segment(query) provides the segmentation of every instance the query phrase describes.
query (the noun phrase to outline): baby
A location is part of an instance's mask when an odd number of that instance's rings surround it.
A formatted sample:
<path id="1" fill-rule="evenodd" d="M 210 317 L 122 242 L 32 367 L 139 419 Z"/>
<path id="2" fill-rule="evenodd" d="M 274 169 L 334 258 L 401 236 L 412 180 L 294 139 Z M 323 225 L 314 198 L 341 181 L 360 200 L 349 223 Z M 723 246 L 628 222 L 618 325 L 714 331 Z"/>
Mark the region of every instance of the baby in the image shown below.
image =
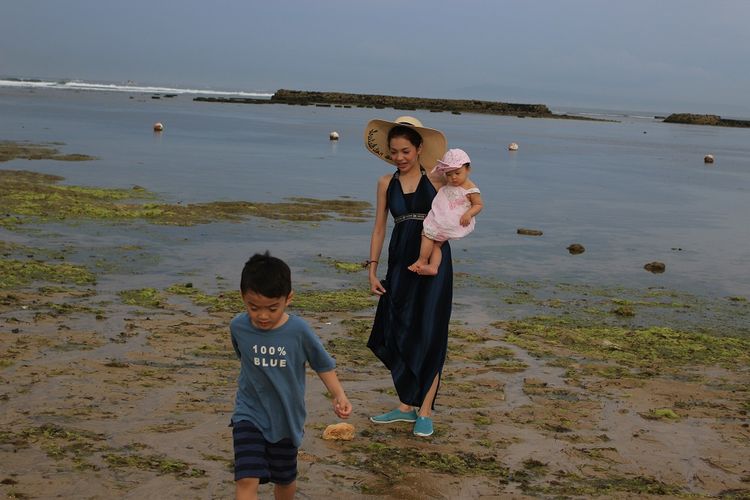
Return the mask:
<path id="1" fill-rule="evenodd" d="M 440 189 L 433 200 L 431 209 L 424 220 L 419 259 L 407 268 L 421 275 L 436 275 L 442 258 L 441 246 L 446 240 L 462 238 L 474 230 L 475 223 L 474 216 L 480 212 L 483 206 L 480 191 L 469 178 L 470 167 L 470 158 L 462 149 L 449 149 L 431 172 L 445 173 L 447 184 Z"/>

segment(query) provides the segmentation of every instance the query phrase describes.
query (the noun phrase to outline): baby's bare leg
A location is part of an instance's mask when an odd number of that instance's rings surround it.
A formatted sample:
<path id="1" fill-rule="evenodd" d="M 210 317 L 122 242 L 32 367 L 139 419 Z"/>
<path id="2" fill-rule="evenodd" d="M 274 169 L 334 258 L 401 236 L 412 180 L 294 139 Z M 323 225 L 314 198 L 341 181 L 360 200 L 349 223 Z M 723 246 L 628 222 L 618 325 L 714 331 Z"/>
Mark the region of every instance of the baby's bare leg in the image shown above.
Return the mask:
<path id="1" fill-rule="evenodd" d="M 421 275 L 436 275 L 440 264 L 442 259 L 442 251 L 441 249 L 443 242 L 433 241 L 432 251 L 429 257 L 429 263 L 425 265 L 420 266 L 418 272 Z"/>
<path id="2" fill-rule="evenodd" d="M 408 270 L 422 274 L 420 271 L 421 267 L 426 266 L 433 252 L 434 244 L 435 242 L 423 234 L 422 233 L 421 241 L 419 258 L 412 265 L 408 266 Z"/>

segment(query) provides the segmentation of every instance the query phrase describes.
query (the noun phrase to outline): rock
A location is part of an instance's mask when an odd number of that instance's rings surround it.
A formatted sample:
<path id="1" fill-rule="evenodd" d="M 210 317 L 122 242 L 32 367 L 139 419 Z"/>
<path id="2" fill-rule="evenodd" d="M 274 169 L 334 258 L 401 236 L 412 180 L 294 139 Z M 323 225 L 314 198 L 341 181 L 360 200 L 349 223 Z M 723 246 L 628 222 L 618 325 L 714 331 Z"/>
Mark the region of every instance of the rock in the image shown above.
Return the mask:
<path id="1" fill-rule="evenodd" d="M 163 131 L 164 127 L 162 123 L 160 122 L 158 122 L 153 125 L 153 130 L 157 132 L 159 132 Z"/>
<path id="2" fill-rule="evenodd" d="M 322 436 L 324 440 L 352 440 L 354 436 L 354 431 L 355 429 L 353 425 L 346 423 L 340 423 L 328 425 L 324 431 Z"/>
<path id="3" fill-rule="evenodd" d="M 656 274 L 665 272 L 665 265 L 663 262 L 653 261 L 655 262 L 651 262 L 644 265 L 644 269 L 648 271 Z"/>
<path id="4" fill-rule="evenodd" d="M 540 236 L 544 233 L 540 230 L 531 229 L 523 228 L 518 228 L 516 233 L 521 235 Z"/>
<path id="5" fill-rule="evenodd" d="M 335 141 L 339 139 L 339 133 L 335 131 L 331 131 L 329 135 L 329 139 L 332 141 Z"/>
<path id="6" fill-rule="evenodd" d="M 746 128 L 750 127 L 750 120 L 727 119 L 717 115 L 702 114 L 676 113 L 668 116 L 662 121 L 666 123 L 678 123 L 698 125 L 722 126 L 733 127 L 741 127 Z"/>
<path id="7" fill-rule="evenodd" d="M 585 252 L 585 248 L 581 244 L 575 243 L 568 246 L 567 249 L 571 255 L 577 255 Z"/>
<path id="8" fill-rule="evenodd" d="M 714 163 L 714 156 L 710 154 L 708 154 L 704 156 L 704 163 L 709 164 Z"/>
<path id="9" fill-rule="evenodd" d="M 517 151 L 519 148 L 518 144 L 514 142 L 513 142 L 508 145 L 508 150 L 513 151 Z"/>

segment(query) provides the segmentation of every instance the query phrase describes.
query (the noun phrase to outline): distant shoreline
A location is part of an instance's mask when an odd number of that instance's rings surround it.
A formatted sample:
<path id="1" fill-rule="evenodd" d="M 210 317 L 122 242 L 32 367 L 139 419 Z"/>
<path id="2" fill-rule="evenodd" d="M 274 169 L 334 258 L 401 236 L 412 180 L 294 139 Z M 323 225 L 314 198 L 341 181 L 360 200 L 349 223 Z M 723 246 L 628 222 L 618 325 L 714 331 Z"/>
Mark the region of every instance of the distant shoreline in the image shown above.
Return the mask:
<path id="1" fill-rule="evenodd" d="M 407 111 L 422 110 L 431 112 L 472 113 L 515 116 L 521 118 L 552 118 L 617 123 L 621 121 L 618 113 L 613 114 L 617 118 L 600 118 L 598 113 L 553 113 L 546 104 L 530 104 L 470 99 L 452 99 L 426 98 L 333 92 L 305 91 L 280 89 L 273 93 L 266 91 L 253 92 L 140 85 L 134 82 L 96 82 L 83 80 L 27 78 L 0 76 L 0 88 L 39 90 L 101 91 L 146 94 L 151 94 L 152 99 L 169 98 L 184 94 L 197 95 L 192 101 L 243 104 L 280 104 L 327 107 L 351 107 L 383 109 L 388 108 Z M 750 119 L 727 118 L 714 114 L 680 113 L 659 113 L 649 117 L 659 122 L 668 123 L 739 128 L 750 128 Z"/>
<path id="2" fill-rule="evenodd" d="M 466 99 L 443 99 L 332 92 L 307 91 L 279 89 L 268 99 L 236 97 L 195 97 L 193 101 L 241 104 L 280 104 L 325 107 L 333 106 L 347 108 L 353 107 L 382 109 L 389 108 L 406 111 L 425 110 L 430 112 L 473 113 L 538 118 L 546 118 L 609 122 L 619 122 L 619 120 L 597 118 L 584 115 L 557 114 L 552 112 L 546 104 L 509 103 L 498 101 L 493 101 Z M 654 116 L 654 119 L 666 123 L 672 123 L 743 128 L 750 128 L 750 120 L 724 119 L 718 115 L 706 114 L 674 113 L 667 116 Z"/>
<path id="3" fill-rule="evenodd" d="M 261 99 L 234 97 L 195 97 L 193 101 L 241 104 L 279 104 L 326 107 L 351 107 L 383 109 L 388 108 L 406 111 L 425 110 L 431 112 L 472 113 L 515 116 L 521 118 L 549 118 L 607 122 L 616 122 L 616 120 L 553 113 L 545 104 L 508 103 L 496 101 L 461 99 L 443 99 L 331 92 L 305 91 L 280 89 L 268 99 Z"/>

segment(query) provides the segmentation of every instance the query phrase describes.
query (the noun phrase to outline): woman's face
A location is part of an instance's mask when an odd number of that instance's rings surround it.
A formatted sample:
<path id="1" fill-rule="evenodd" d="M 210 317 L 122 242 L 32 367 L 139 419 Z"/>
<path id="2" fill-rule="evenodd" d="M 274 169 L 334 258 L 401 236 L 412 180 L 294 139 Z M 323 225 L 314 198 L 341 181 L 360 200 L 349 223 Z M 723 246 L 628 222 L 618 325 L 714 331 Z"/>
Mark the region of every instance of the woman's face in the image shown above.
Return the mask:
<path id="1" fill-rule="evenodd" d="M 389 145 L 390 155 L 399 171 L 402 172 L 407 172 L 418 165 L 418 157 L 421 151 L 421 146 L 417 147 L 405 137 L 401 136 L 396 136 L 391 139 Z"/>

